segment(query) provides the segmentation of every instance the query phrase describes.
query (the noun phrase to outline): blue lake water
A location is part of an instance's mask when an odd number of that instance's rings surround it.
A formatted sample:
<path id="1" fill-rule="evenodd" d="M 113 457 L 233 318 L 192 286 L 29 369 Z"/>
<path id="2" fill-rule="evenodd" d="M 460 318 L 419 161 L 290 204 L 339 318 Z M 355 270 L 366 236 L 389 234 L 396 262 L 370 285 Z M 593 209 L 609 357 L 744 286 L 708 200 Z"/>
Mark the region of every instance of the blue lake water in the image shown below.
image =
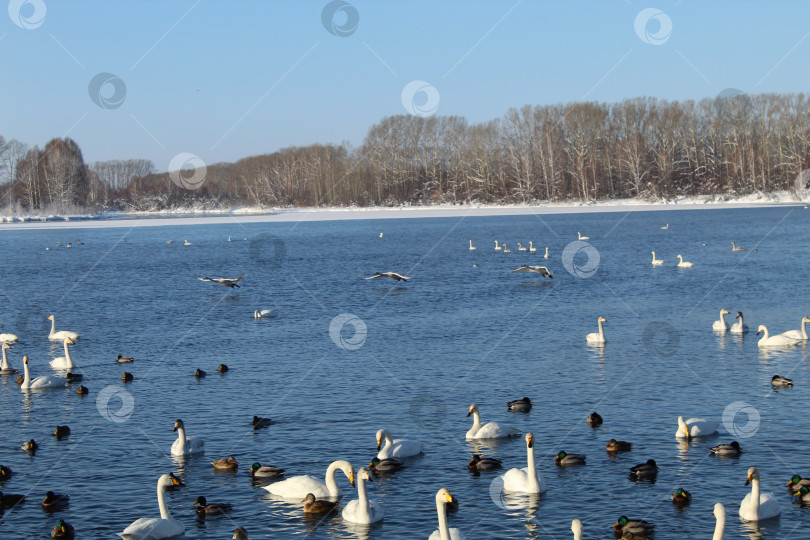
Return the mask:
<path id="1" fill-rule="evenodd" d="M 608 538 L 619 515 L 655 522 L 657 539 L 709 538 L 714 528 L 713 504 L 723 502 L 729 515 L 725 538 L 799 538 L 810 525 L 810 510 L 795 504 L 784 483 L 794 474 L 810 476 L 807 411 L 810 396 L 806 346 L 763 354 L 757 347 L 756 325 L 766 324 L 772 334 L 798 328 L 801 317 L 810 314 L 810 211 L 797 207 L 497 217 L 371 220 L 239 225 L 229 221 L 210 225 L 0 232 L 3 263 L 1 331 L 20 335 L 8 358 L 22 373 L 22 355 L 29 355 L 32 376 L 57 374 L 47 364 L 63 350 L 47 341 L 49 313 L 56 316 L 57 327 L 82 333 L 70 352 L 91 394 L 82 397 L 72 388 L 22 394 L 11 376 L 0 376 L 1 463 L 15 471 L 1 491 L 28 495 L 25 504 L 0 514 L 0 538 L 44 538 L 59 518 L 74 524 L 79 538 L 112 538 L 137 518 L 158 516 L 155 488 L 159 475 L 174 471 L 187 486 L 166 495 L 173 516 L 185 524 L 187 538 L 230 538 L 235 526 L 244 526 L 252 538 L 426 538 L 437 526 L 434 496 L 444 486 L 461 501 L 449 522 L 471 538 L 571 538 L 570 519 L 582 519 L 586 538 Z M 368 484 L 369 495 L 385 512 L 385 520 L 371 527 L 349 526 L 339 515 L 321 521 L 304 518 L 301 503 L 277 500 L 248 477 L 251 462 L 286 468 L 287 477 L 307 473 L 321 478 L 331 460 L 346 459 L 358 470 L 376 454 L 375 432 L 381 428 L 425 442 L 425 455 L 407 460 L 407 469 Z M 525 446 L 521 439 L 472 443 L 464 440 L 471 403 L 479 404 L 483 422 L 494 421 L 535 433 L 538 466 L 548 492 L 506 507 L 489 492 L 497 473 L 470 474 L 465 467 L 473 452 L 503 460 L 505 468 L 526 467 Z M 747 526 L 736 517 L 749 466 L 759 466 L 764 490 L 777 493 L 782 518 Z M 678 415 L 723 421 L 718 436 L 685 444 L 674 438 Z M 206 455 L 178 460 L 169 455 L 175 418 L 183 418 L 189 435 L 205 439 Z M 721 308 L 743 312 L 751 332 L 744 336 L 713 334 L 711 326 Z M 191 504 L 198 495 L 235 505 L 231 515 L 198 520 Z M 630 482 L 627 469 L 652 457 L 661 470 L 655 483 Z M 737 439 L 745 452 L 739 459 L 712 458 L 707 447 Z M 48 514 L 38 504 L 48 490 L 70 494 L 70 506 Z M 587 454 L 587 466 L 556 468 L 552 459 L 560 451 Z M 195 280 L 195 275 L 234 277 L 245 274 L 240 290 Z M 241 464 L 236 474 L 215 473 L 209 461 L 233 454 Z M 606 347 L 585 345 L 599 315 L 606 317 Z M 508 413 L 505 402 L 527 395 L 536 403 L 529 414 Z M 509 272 L 523 264 L 548 264 L 555 278 Z M 669 495 L 680 486 L 693 493 L 693 502 L 682 511 L 673 507 Z M 604 447 L 610 437 L 633 442 L 633 451 L 610 457 Z M 413 277 L 407 284 L 359 278 L 390 270 Z M 774 392 L 768 382 L 775 373 L 795 379 L 795 389 Z M 271 417 L 277 424 L 254 432 L 252 415 Z M 593 410 L 605 417 L 603 426 L 593 429 L 583 420 Z M 60 424 L 70 425 L 72 434 L 59 442 L 49 434 Z M 41 444 L 33 458 L 18 447 L 32 437 Z M 345 504 L 357 495 L 339 474 Z M 273 318 L 254 320 L 255 309 L 272 309 Z M 570 245 L 579 231 L 590 237 L 586 245 Z M 509 254 L 493 251 L 495 239 L 514 250 Z M 696 266 L 677 270 L 677 253 Z M 133 364 L 116 364 L 118 353 L 136 358 Z M 656 268 L 650 264 L 652 249 L 666 264 Z M 354 317 L 338 334 L 330 325 Z M 122 372 L 133 372 L 136 381 L 123 385 Z M 197 367 L 209 372 L 203 380 L 192 376 Z M 232 368 L 226 375 L 215 372 L 221 362 Z M 532 240 L 538 252 L 518 252 Z M 748 251 L 732 253 L 732 239 Z M 552 258 L 541 258 L 547 244 Z"/>

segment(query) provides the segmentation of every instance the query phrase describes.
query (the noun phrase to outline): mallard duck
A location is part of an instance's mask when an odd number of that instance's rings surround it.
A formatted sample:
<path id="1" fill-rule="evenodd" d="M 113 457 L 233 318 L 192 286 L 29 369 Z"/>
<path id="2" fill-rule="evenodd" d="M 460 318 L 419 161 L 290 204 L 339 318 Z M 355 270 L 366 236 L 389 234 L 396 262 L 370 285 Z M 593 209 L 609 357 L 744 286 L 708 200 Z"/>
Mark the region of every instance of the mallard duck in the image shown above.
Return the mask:
<path id="1" fill-rule="evenodd" d="M 208 374 L 205 371 L 199 368 L 195 371 L 194 375 L 195 377 L 200 378 L 204 377 Z"/>
<path id="2" fill-rule="evenodd" d="M 737 441 L 733 441 L 729 444 L 723 444 L 715 446 L 710 448 L 711 453 L 715 455 L 738 456 L 742 453 L 742 449 Z"/>
<path id="3" fill-rule="evenodd" d="M 217 371 L 221 373 L 224 373 L 229 371 L 229 367 L 228 366 L 224 364 L 220 364 L 217 368 Z"/>
<path id="4" fill-rule="evenodd" d="M 334 501 L 320 501 L 316 500 L 315 495 L 309 492 L 303 500 L 304 506 L 304 513 L 315 514 L 323 514 L 328 513 L 336 509 L 338 502 Z"/>
<path id="5" fill-rule="evenodd" d="M 792 495 L 799 497 L 801 501 L 806 502 L 810 502 L 810 487 L 804 486 L 801 486 L 797 492 Z"/>
<path id="6" fill-rule="evenodd" d="M 117 357 L 117 362 L 120 363 L 129 363 L 134 362 L 134 358 L 133 357 L 129 357 L 123 356 L 119 353 Z"/>
<path id="7" fill-rule="evenodd" d="M 577 454 L 568 454 L 562 450 L 555 458 L 556 465 L 564 466 L 577 465 L 584 465 L 586 462 L 586 456 Z"/>
<path id="8" fill-rule="evenodd" d="M 81 374 L 68 372 L 65 377 L 65 378 L 68 382 L 69 383 L 81 382 L 83 379 L 83 375 Z"/>
<path id="9" fill-rule="evenodd" d="M 25 442 L 21 445 L 21 449 L 24 451 L 31 453 L 29 454 L 34 454 L 38 448 L 38 445 L 34 439 L 32 439 L 26 442 Z"/>
<path id="10" fill-rule="evenodd" d="M 524 398 L 512 401 L 507 403 L 508 409 L 512 411 L 527 412 L 531 410 L 533 403 L 528 397 L 524 397 Z"/>
<path id="11" fill-rule="evenodd" d="M 69 495 L 65 494 L 57 494 L 49 490 L 46 494 L 46 498 L 42 501 L 41 505 L 43 509 L 50 510 L 54 510 L 63 508 L 69 504 Z"/>
<path id="12" fill-rule="evenodd" d="M 239 464 L 232 455 L 231 457 L 217 459 L 211 462 L 211 463 L 215 469 L 226 470 L 233 470 L 237 468 Z"/>
<path id="13" fill-rule="evenodd" d="M 596 427 L 599 426 L 603 423 L 603 419 L 598 413 L 594 412 L 592 412 L 587 418 L 587 423 L 589 423 L 592 427 Z"/>
<path id="14" fill-rule="evenodd" d="M 405 468 L 405 464 L 400 460 L 393 458 L 388 458 L 381 460 L 375 456 L 368 466 L 369 471 L 373 473 L 384 473 L 397 471 Z"/>
<path id="15" fill-rule="evenodd" d="M 21 385 L 24 381 L 24 376 L 22 375 L 18 375 L 15 379 L 15 381 L 17 385 Z"/>
<path id="16" fill-rule="evenodd" d="M 645 463 L 634 466 L 630 468 L 630 475 L 639 478 L 651 478 L 657 475 L 658 469 L 655 460 L 650 459 Z"/>
<path id="17" fill-rule="evenodd" d="M 672 502 L 677 505 L 682 506 L 690 503 L 692 498 L 691 494 L 682 488 L 678 488 L 672 495 L 671 498 Z"/>
<path id="18" fill-rule="evenodd" d="M 475 471 L 488 471 L 502 468 L 501 460 L 493 458 L 481 458 L 478 454 L 474 454 L 468 465 L 468 469 Z"/>
<path id="19" fill-rule="evenodd" d="M 793 475 L 790 480 L 787 484 L 788 487 L 792 489 L 797 490 L 801 487 L 807 486 L 810 487 L 810 479 L 803 478 L 799 475 Z"/>
<path id="20" fill-rule="evenodd" d="M 240 526 L 235 529 L 233 535 L 232 540 L 249 540 L 248 534 L 246 530 L 242 527 Z"/>
<path id="21" fill-rule="evenodd" d="M 134 378 L 133 374 L 128 372 L 124 372 L 121 377 L 122 381 L 127 382 L 131 382 L 135 379 Z"/>
<path id="22" fill-rule="evenodd" d="M 777 387 L 792 387 L 793 383 L 792 379 L 785 378 L 778 375 L 773 375 L 771 382 L 772 386 Z"/>
<path id="23" fill-rule="evenodd" d="M 632 520 L 623 515 L 622 515 L 614 525 L 614 532 L 621 535 L 625 538 L 643 538 L 652 535 L 654 531 L 654 525 L 644 520 Z"/>
<path id="24" fill-rule="evenodd" d="M 265 418 L 254 416 L 252 422 L 254 429 L 259 429 L 267 427 L 275 423 L 269 418 Z"/>
<path id="25" fill-rule="evenodd" d="M 625 441 L 618 441 L 614 439 L 610 439 L 607 444 L 606 448 L 608 452 L 612 452 L 629 451 L 632 449 L 632 443 Z"/>
<path id="26" fill-rule="evenodd" d="M 75 539 L 75 532 L 74 527 L 70 524 L 60 519 L 53 528 L 51 532 L 51 538 L 68 539 Z"/>
<path id="27" fill-rule="evenodd" d="M 229 503 L 214 503 L 208 504 L 206 499 L 204 496 L 200 496 L 191 504 L 195 505 L 199 505 L 196 510 L 198 516 L 218 515 L 232 511 L 233 505 Z"/>
<path id="28" fill-rule="evenodd" d="M 0 508 L 12 508 L 18 504 L 25 502 L 25 496 L 20 494 L 4 494 L 0 491 Z"/>
<path id="29" fill-rule="evenodd" d="M 76 393 L 80 395 L 85 395 L 89 393 L 89 392 L 88 388 L 82 385 L 81 385 L 77 388 Z"/>
<path id="30" fill-rule="evenodd" d="M 251 465 L 250 471 L 251 477 L 255 479 L 258 478 L 274 478 L 279 477 L 284 475 L 284 469 L 274 467 L 270 466 L 262 466 L 257 461 Z"/>
<path id="31" fill-rule="evenodd" d="M 58 440 L 64 437 L 69 436 L 71 431 L 68 425 L 62 426 L 56 426 L 55 430 L 54 430 L 53 434 Z"/>
<path id="32" fill-rule="evenodd" d="M 0 481 L 5 481 L 9 479 L 13 475 L 13 471 L 9 468 L 2 465 L 0 465 Z"/>

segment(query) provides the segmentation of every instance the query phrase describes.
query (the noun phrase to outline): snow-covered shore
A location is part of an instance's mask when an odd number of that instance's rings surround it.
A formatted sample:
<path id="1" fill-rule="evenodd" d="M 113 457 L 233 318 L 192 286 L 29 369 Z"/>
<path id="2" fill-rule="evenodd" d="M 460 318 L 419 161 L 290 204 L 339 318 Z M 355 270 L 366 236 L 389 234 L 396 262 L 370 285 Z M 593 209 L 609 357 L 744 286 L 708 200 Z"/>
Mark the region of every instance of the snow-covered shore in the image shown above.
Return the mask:
<path id="1" fill-rule="evenodd" d="M 654 202 L 631 199 L 619 199 L 589 203 L 575 202 L 559 202 L 534 205 L 451 205 L 447 204 L 427 206 L 299 208 L 277 208 L 273 209 L 244 207 L 225 210 L 200 210 L 149 212 L 126 212 L 95 215 L 62 215 L 0 216 L 0 230 L 133 227 L 177 225 L 193 225 L 223 223 L 245 223 L 315 221 L 440 217 L 481 216 L 652 211 L 768 207 L 766 206 L 806 205 L 810 200 L 810 196 L 799 199 L 791 192 L 779 192 L 767 194 L 759 193 L 741 197 L 720 199 L 707 196 L 685 197 Z"/>

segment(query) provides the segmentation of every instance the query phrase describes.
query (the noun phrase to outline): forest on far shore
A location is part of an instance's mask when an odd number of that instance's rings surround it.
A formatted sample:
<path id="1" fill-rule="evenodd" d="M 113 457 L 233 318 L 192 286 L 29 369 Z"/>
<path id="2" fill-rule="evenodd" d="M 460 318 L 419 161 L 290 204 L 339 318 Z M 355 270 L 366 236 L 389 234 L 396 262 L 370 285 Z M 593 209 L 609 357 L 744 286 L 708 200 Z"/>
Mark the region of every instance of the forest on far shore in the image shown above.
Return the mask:
<path id="1" fill-rule="evenodd" d="M 687 195 L 711 195 L 719 198 L 785 190 L 804 191 L 810 178 L 810 100 L 803 94 L 738 95 L 697 101 L 667 101 L 644 96 L 615 103 L 581 102 L 510 109 L 503 117 L 472 125 L 460 116 L 388 116 L 370 128 L 361 145 L 312 144 L 244 158 L 232 163 L 207 164 L 204 169 L 159 172 L 150 160 L 134 159 L 84 163 L 80 147 L 71 138 L 53 139 L 40 149 L 0 135 L 0 206 L 16 213 L 82 211 L 152 211 L 181 208 L 224 208 L 244 205 L 265 207 L 380 206 L 478 203 L 505 204 L 574 200 L 587 201 L 621 198 L 657 200 Z"/>

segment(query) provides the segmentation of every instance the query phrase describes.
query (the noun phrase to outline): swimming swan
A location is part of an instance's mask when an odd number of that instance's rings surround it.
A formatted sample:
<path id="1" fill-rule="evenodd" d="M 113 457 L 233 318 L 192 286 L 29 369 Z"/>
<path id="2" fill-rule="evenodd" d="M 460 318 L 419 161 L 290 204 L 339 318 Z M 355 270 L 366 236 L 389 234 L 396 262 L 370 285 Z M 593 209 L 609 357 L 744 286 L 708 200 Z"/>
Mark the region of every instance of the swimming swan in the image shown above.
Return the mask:
<path id="1" fill-rule="evenodd" d="M 578 240 L 582 241 L 583 240 L 589 240 L 590 238 L 586 236 L 582 236 L 579 231 L 578 234 Z"/>
<path id="2" fill-rule="evenodd" d="M 810 322 L 810 318 L 806 317 L 802 317 L 801 322 L 800 330 L 792 330 L 782 333 L 781 335 L 791 338 L 799 340 L 808 340 L 808 335 L 806 331 L 806 323 Z"/>
<path id="3" fill-rule="evenodd" d="M 0 335 L 0 342 L 11 344 L 13 344 L 17 342 L 19 338 L 16 335 L 8 333 L 3 333 L 1 334 Z"/>
<path id="4" fill-rule="evenodd" d="M 272 310 L 255 310 L 254 313 L 254 318 L 257 319 L 265 318 L 269 317 L 272 313 Z"/>
<path id="5" fill-rule="evenodd" d="M 458 528 L 448 528 L 446 517 L 446 506 L 453 501 L 453 497 L 446 488 L 442 488 L 437 493 L 435 497 L 436 503 L 436 507 L 438 516 L 439 528 L 432 533 L 428 540 L 465 540 L 465 537 Z"/>
<path id="6" fill-rule="evenodd" d="M 758 325 L 757 334 L 764 333 L 763 337 L 758 342 L 758 347 L 762 348 L 769 347 L 785 347 L 796 346 L 800 344 L 801 340 L 796 339 L 782 335 L 769 336 L 769 333 L 767 329 L 764 325 Z"/>
<path id="7" fill-rule="evenodd" d="M 536 252 L 537 250 L 538 249 L 533 247 L 533 243 L 534 242 L 530 241 L 529 251 L 532 252 Z"/>
<path id="8" fill-rule="evenodd" d="M 419 440 L 399 439 L 393 439 L 390 433 L 384 429 L 379 429 L 376 434 L 376 438 L 378 445 L 378 451 L 377 458 L 381 460 L 391 458 L 397 458 L 415 456 L 423 453 L 423 445 Z M 385 446 L 381 445 L 385 440 Z"/>
<path id="9" fill-rule="evenodd" d="M 549 259 L 550 257 L 549 252 L 549 248 L 547 245 L 545 248 L 545 252 L 544 257 L 545 259 Z"/>
<path id="10" fill-rule="evenodd" d="M 751 492 L 747 494 L 740 504 L 739 513 L 740 518 L 744 521 L 759 521 L 778 516 L 781 513 L 778 501 L 772 493 L 760 493 L 760 476 L 757 467 L 749 467 L 747 478 L 745 485 L 751 484 Z"/>
<path id="11" fill-rule="evenodd" d="M 513 252 L 509 249 L 508 248 L 506 243 L 504 243 L 503 246 L 503 252 L 506 253 L 510 253 Z"/>
<path id="12" fill-rule="evenodd" d="M 33 390 L 34 389 L 47 389 L 67 386 L 67 379 L 49 375 L 41 376 L 31 380 L 28 365 L 28 357 L 24 356 L 23 360 L 24 364 L 24 378 L 21 387 L 21 391 Z"/>
<path id="13" fill-rule="evenodd" d="M 501 438 L 515 436 L 519 436 L 519 431 L 509 427 L 502 426 L 494 422 L 490 422 L 482 426 L 481 423 L 479 410 L 477 404 L 471 404 L 467 417 L 472 415 L 474 419 L 472 428 L 466 434 L 466 439 L 480 439 Z"/>
<path id="14" fill-rule="evenodd" d="M 581 521 L 578 519 L 573 519 L 571 525 L 571 530 L 574 535 L 574 540 L 582 540 L 583 529 Z"/>
<path id="15" fill-rule="evenodd" d="M 64 341 L 65 338 L 68 337 L 75 341 L 80 338 L 80 334 L 71 331 L 63 330 L 59 331 L 55 331 L 55 319 L 54 315 L 49 315 L 45 320 L 50 320 L 52 324 L 51 329 L 49 335 L 49 340 L 54 341 Z"/>
<path id="16" fill-rule="evenodd" d="M 176 456 L 183 456 L 202 453 L 204 452 L 204 441 L 198 437 L 189 438 L 185 436 L 185 432 L 184 423 L 181 419 L 177 419 L 173 431 L 178 432 L 178 437 L 171 446 L 171 455 Z"/>
<path id="17" fill-rule="evenodd" d="M 655 252 L 653 251 L 651 252 L 652 256 L 652 265 L 654 266 L 663 265 L 664 261 L 660 259 L 656 259 L 655 256 Z"/>
<path id="18" fill-rule="evenodd" d="M 518 250 L 521 251 L 528 251 L 528 249 L 522 246 L 523 245 L 519 242 L 517 243 L 518 247 Z"/>
<path id="19" fill-rule="evenodd" d="M 68 348 L 68 344 L 74 344 L 74 341 L 69 337 L 65 337 L 63 341 L 64 347 L 65 356 L 56 358 L 50 362 L 50 366 L 55 369 L 71 369 L 76 367 L 73 363 Z"/>
<path id="20" fill-rule="evenodd" d="M 118 534 L 125 539 L 141 539 L 145 540 L 152 539 L 163 539 L 176 537 L 184 534 L 185 528 L 183 524 L 173 518 L 165 502 L 164 493 L 164 489 L 170 486 L 174 485 L 170 475 L 164 474 L 159 479 L 157 485 L 157 491 L 158 503 L 160 511 L 160 518 L 140 518 L 127 527 L 124 531 Z"/>
<path id="21" fill-rule="evenodd" d="M 607 320 L 602 316 L 598 316 L 598 333 L 590 333 L 586 335 L 586 342 L 593 344 L 602 344 L 606 343 L 603 327 L 603 323 Z"/>
<path id="22" fill-rule="evenodd" d="M 739 247 L 734 244 L 736 243 L 732 241 L 731 243 L 732 245 L 732 251 L 745 251 L 746 249 L 747 248 L 741 247 Z"/>
<path id="23" fill-rule="evenodd" d="M 747 333 L 749 330 L 748 326 L 744 324 L 744 321 L 742 312 L 737 312 L 736 316 L 739 320 L 730 327 L 730 332 L 735 333 Z"/>
<path id="24" fill-rule="evenodd" d="M 689 268 L 694 266 L 693 263 L 689 262 L 683 260 L 682 255 L 678 254 L 680 255 L 675 256 L 681 261 L 675 266 L 682 268 Z"/>
<path id="25" fill-rule="evenodd" d="M 10 347 L 7 342 L 2 342 L 2 361 L 0 364 L 0 374 L 12 374 L 17 372 L 17 370 L 13 369 L 7 358 L 7 351 Z"/>
<path id="26" fill-rule="evenodd" d="M 469 250 L 472 251 L 476 250 L 476 249 L 472 244 L 471 238 L 469 241 Z"/>
<path id="27" fill-rule="evenodd" d="M 371 524 L 382 520 L 384 516 L 382 508 L 374 504 L 374 502 L 369 500 L 366 491 L 365 481 L 373 481 L 365 467 L 358 470 L 356 486 L 358 493 L 358 499 L 350 501 L 345 507 L 342 512 L 342 516 L 344 520 L 354 523 L 363 524 Z"/>
<path id="28" fill-rule="evenodd" d="M 683 416 L 678 416 L 678 429 L 675 434 L 676 438 L 685 438 L 690 439 L 696 437 L 711 435 L 717 433 L 718 423 L 699 418 L 694 418 L 684 421 Z"/>
<path id="29" fill-rule="evenodd" d="M 725 527 L 726 518 L 726 514 L 725 507 L 720 503 L 715 503 L 713 513 L 716 518 L 716 524 L 712 540 L 723 540 Z"/>
<path id="30" fill-rule="evenodd" d="M 534 439 L 533 434 L 529 432 L 525 435 L 527 454 L 527 467 L 523 468 L 513 468 L 509 470 L 501 476 L 504 491 L 538 494 L 545 491 L 545 487 L 542 479 L 536 469 L 534 451 Z"/>
<path id="31" fill-rule="evenodd" d="M 729 327 L 724 318 L 724 314 L 729 314 L 729 311 L 725 309 L 721 309 L 719 319 L 713 323 L 712 329 L 715 331 L 728 331 Z"/>
<path id="32" fill-rule="evenodd" d="M 502 249 L 502 247 L 498 245 L 498 241 L 496 240 L 493 242 L 495 243 L 495 247 L 494 250 L 497 251 L 501 251 Z"/>
<path id="33" fill-rule="evenodd" d="M 335 477 L 338 468 L 349 478 L 352 487 L 355 483 L 354 467 L 347 461 L 343 460 L 332 461 L 326 471 L 325 482 L 308 475 L 295 476 L 288 479 L 262 487 L 272 494 L 286 498 L 302 499 L 311 492 L 318 499 L 330 499 L 334 500 L 341 497 L 342 493 Z"/>

